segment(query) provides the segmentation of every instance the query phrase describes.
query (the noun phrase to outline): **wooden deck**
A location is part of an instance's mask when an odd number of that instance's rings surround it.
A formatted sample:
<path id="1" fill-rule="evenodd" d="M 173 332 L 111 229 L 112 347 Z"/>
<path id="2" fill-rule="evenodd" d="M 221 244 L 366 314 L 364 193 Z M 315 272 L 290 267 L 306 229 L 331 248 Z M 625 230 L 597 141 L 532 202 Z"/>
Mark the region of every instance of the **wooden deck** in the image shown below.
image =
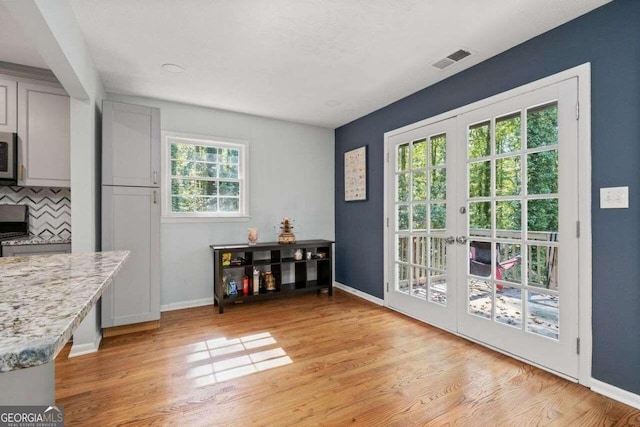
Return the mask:
<path id="1" fill-rule="evenodd" d="M 210 306 L 163 313 L 160 329 L 103 339 L 100 352 L 67 360 L 68 345 L 56 359 L 56 404 L 64 405 L 66 425 L 106 426 L 110 425 L 233 426 L 263 425 L 268 426 L 379 426 L 448 425 L 477 426 L 502 425 L 609 426 L 640 425 L 640 410 L 618 403 L 558 377 L 338 290 L 333 296 L 309 294 L 285 300 L 230 306 L 221 316 Z"/>

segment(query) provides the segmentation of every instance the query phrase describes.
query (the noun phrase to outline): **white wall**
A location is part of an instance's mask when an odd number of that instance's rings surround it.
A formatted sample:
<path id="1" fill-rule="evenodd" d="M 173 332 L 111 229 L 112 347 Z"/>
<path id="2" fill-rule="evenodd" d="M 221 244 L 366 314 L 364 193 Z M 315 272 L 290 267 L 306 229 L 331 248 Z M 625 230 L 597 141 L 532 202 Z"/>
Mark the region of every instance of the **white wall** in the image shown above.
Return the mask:
<path id="1" fill-rule="evenodd" d="M 161 130 L 244 140 L 249 141 L 249 164 L 250 220 L 242 222 L 161 223 L 161 303 L 163 307 L 180 306 L 201 300 L 213 300 L 213 278 L 212 255 L 209 244 L 246 243 L 247 227 L 259 227 L 259 241 L 272 241 L 278 238 L 274 228 L 285 215 L 296 221 L 295 231 L 298 240 L 319 238 L 334 239 L 334 131 L 330 129 L 165 101 L 111 94 L 106 99 L 161 108 Z"/>

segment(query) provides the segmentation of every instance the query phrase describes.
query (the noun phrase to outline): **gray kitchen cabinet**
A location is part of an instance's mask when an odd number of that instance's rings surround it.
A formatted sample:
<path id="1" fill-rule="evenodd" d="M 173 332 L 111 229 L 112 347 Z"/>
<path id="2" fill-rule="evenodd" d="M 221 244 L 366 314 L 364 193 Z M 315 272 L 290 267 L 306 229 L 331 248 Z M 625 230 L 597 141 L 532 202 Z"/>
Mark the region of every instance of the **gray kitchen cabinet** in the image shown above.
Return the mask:
<path id="1" fill-rule="evenodd" d="M 19 169 L 18 184 L 23 186 L 70 187 L 70 99 L 66 92 L 60 86 L 18 82 L 18 109 Z"/>
<path id="2" fill-rule="evenodd" d="M 130 256 L 102 296 L 102 328 L 111 327 L 156 320 L 160 319 L 160 279 L 159 275 L 160 247 L 159 243 L 160 229 L 160 202 L 158 189 L 142 187 L 126 187 L 104 186 L 102 192 L 102 250 L 130 250 Z"/>
<path id="3" fill-rule="evenodd" d="M 160 155 L 160 110 L 153 108 L 108 101 L 104 101 L 102 127 L 103 180 L 102 185 L 102 250 L 130 250 L 130 257 L 102 297 L 102 327 L 106 328 L 154 321 L 160 319 L 160 191 L 159 187 Z"/>
<path id="4" fill-rule="evenodd" d="M 158 187 L 160 180 L 160 109 L 109 101 L 103 101 L 103 185 L 149 187 Z"/>
<path id="5" fill-rule="evenodd" d="M 9 132 L 13 133 L 17 132 L 17 81 L 2 77 L 0 80 L 0 132 Z"/>
<path id="6" fill-rule="evenodd" d="M 12 245 L 6 245 L 2 247 L 2 257 L 19 256 L 51 255 L 56 254 L 71 253 L 71 243 L 52 243 L 50 244 L 47 243 L 43 244 Z"/>

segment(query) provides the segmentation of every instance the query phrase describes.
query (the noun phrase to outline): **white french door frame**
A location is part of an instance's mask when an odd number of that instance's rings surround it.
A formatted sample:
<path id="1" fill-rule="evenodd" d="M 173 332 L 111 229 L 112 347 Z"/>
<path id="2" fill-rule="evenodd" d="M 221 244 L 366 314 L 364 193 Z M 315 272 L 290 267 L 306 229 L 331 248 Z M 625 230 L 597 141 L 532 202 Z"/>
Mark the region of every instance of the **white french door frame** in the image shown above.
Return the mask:
<path id="1" fill-rule="evenodd" d="M 389 245 L 394 244 L 389 237 L 388 220 L 395 213 L 389 210 L 390 199 L 394 195 L 389 193 L 387 183 L 394 175 L 393 165 L 388 162 L 391 145 L 390 141 L 391 137 L 429 125 L 517 96 L 572 78 L 578 78 L 578 105 L 576 112 L 578 123 L 578 216 L 580 227 L 580 236 L 578 245 L 579 263 L 578 273 L 579 287 L 579 332 L 580 346 L 578 383 L 591 387 L 592 335 L 592 246 L 591 223 L 591 70 L 590 62 L 575 67 L 516 88 L 412 124 L 384 133 L 385 160 L 384 165 L 384 209 L 382 223 L 384 230 L 383 249 L 384 275 L 384 305 L 389 308 L 389 299 L 390 287 L 393 282 L 393 271 L 390 267 L 393 261 L 390 257 Z M 492 347 L 495 350 L 529 363 L 534 363 Z M 564 377 L 556 372 L 542 366 L 536 365 L 542 369 Z"/>

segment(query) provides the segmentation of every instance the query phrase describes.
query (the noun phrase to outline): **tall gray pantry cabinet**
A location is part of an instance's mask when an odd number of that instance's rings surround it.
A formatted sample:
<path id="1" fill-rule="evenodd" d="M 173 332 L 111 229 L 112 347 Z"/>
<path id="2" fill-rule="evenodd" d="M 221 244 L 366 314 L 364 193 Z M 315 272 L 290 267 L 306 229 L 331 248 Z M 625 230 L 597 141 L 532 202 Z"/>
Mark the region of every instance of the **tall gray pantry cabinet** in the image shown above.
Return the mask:
<path id="1" fill-rule="evenodd" d="M 160 316 L 160 187 L 160 109 L 109 101 L 103 101 L 102 143 L 102 250 L 131 250 L 130 256 L 103 295 L 102 300 L 102 327 L 105 328 L 158 320 Z"/>

